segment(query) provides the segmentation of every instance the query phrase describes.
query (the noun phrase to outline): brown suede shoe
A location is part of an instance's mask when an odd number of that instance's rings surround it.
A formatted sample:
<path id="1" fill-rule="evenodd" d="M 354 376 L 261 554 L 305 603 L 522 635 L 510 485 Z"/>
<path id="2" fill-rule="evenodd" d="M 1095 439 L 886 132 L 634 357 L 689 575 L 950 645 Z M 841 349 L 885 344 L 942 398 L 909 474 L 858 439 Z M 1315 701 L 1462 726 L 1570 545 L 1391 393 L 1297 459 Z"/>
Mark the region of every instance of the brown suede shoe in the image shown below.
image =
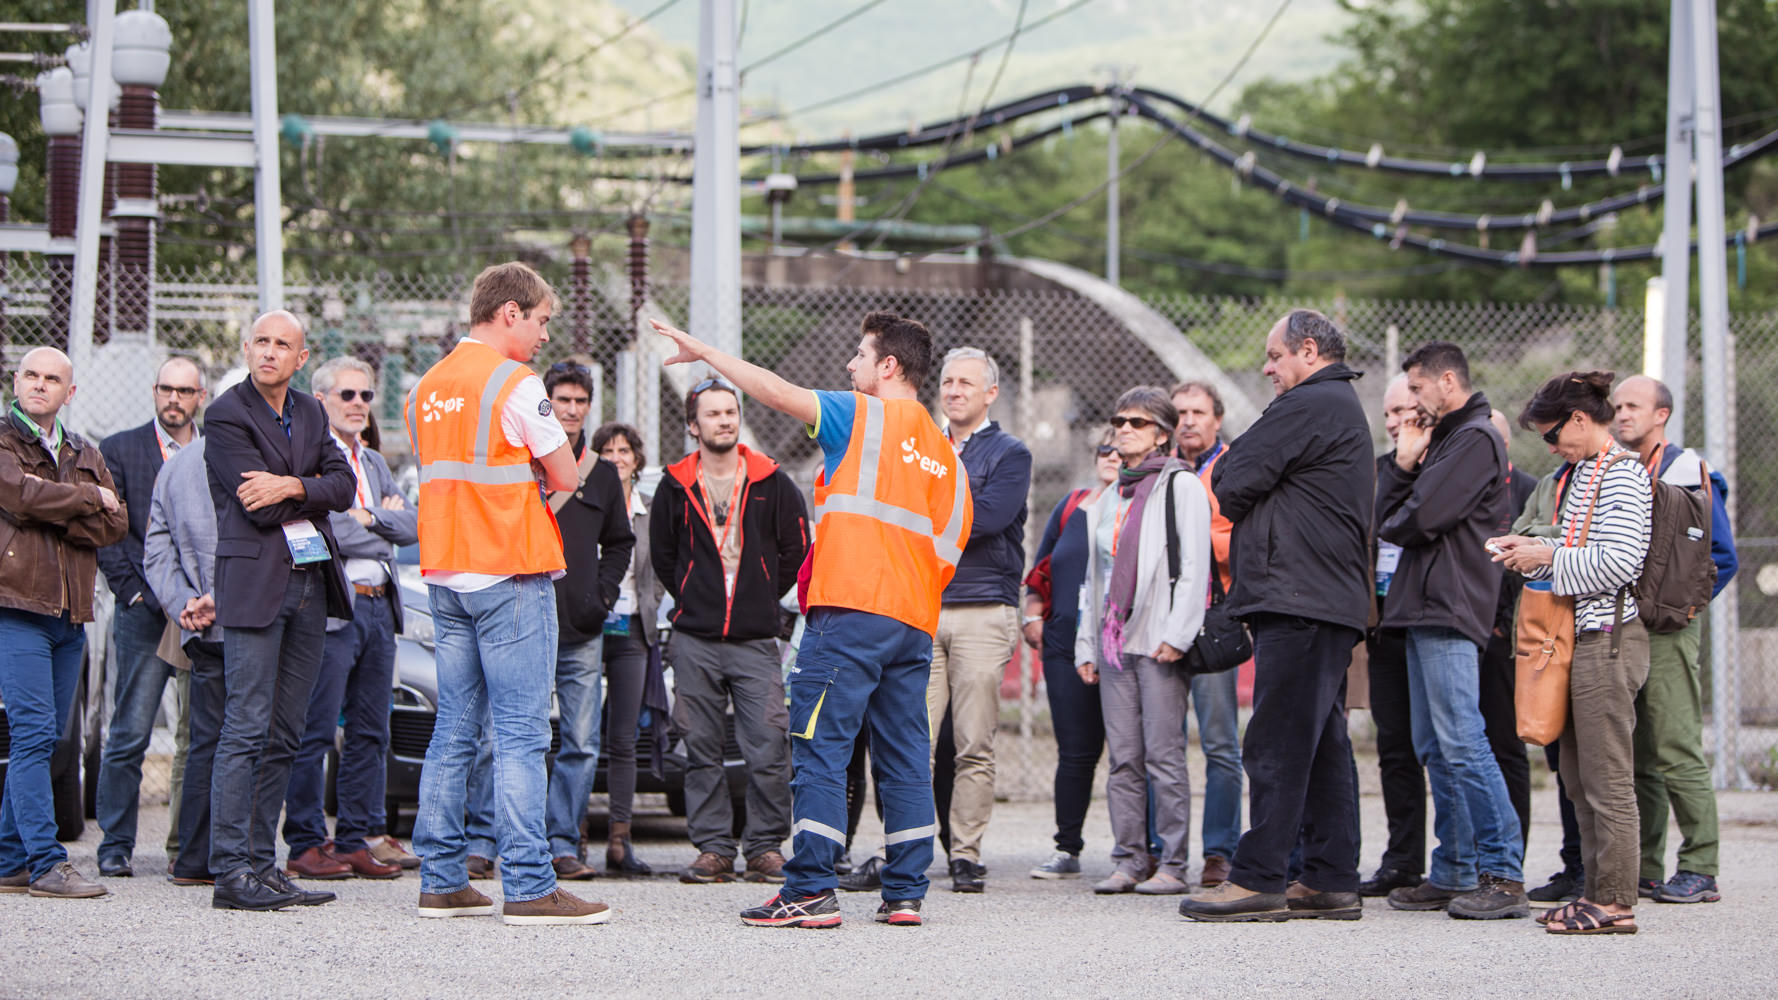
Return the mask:
<path id="1" fill-rule="evenodd" d="M 573 856 L 562 856 L 552 859 L 551 863 L 556 876 L 560 880 L 586 881 L 595 878 L 597 874 L 596 869 Z"/>
<path id="2" fill-rule="evenodd" d="M 288 875 L 306 879 L 329 880 L 345 879 L 351 876 L 353 870 L 347 865 L 329 855 L 320 847 L 312 847 L 289 859 L 285 865 Z"/>
<path id="3" fill-rule="evenodd" d="M 680 873 L 679 881 L 689 884 L 700 884 L 730 882 L 735 881 L 734 868 L 734 858 L 720 855 L 707 851 L 701 853 L 693 862 Z"/>
<path id="4" fill-rule="evenodd" d="M 1290 882 L 1285 893 L 1289 919 L 1313 919 L 1360 920 L 1363 914 L 1363 898 L 1356 892 L 1336 892 L 1316 890 L 1299 882 Z"/>
<path id="5" fill-rule="evenodd" d="M 785 879 L 783 871 L 785 860 L 780 851 L 768 850 L 747 860 L 743 877 L 744 881 L 755 882 L 784 883 Z"/>
<path id="6" fill-rule="evenodd" d="M 1200 886 L 1206 889 L 1215 887 L 1228 879 L 1231 868 L 1229 860 L 1219 855 L 1207 855 L 1204 860 L 1203 868 L 1199 881 Z"/>
<path id="7" fill-rule="evenodd" d="M 81 898 L 95 898 L 107 895 L 108 891 L 103 885 L 87 879 L 77 871 L 71 863 L 64 861 L 55 866 L 43 876 L 29 883 L 28 894 L 35 897 L 72 899 Z"/>
<path id="8" fill-rule="evenodd" d="M 492 878 L 494 873 L 494 862 L 490 859 L 470 854 L 467 859 L 468 879 L 473 880 L 486 880 Z"/>
<path id="9" fill-rule="evenodd" d="M 326 852 L 327 857 L 348 867 L 353 875 L 361 878 L 378 879 L 392 879 L 400 876 L 403 870 L 397 865 L 383 863 L 375 858 L 367 847 L 354 852 L 342 853 L 331 851 Z"/>
<path id="10" fill-rule="evenodd" d="M 490 898 L 472 887 L 467 887 L 445 895 L 421 892 L 418 907 L 418 916 L 425 918 L 442 918 L 492 915 L 493 906 Z"/>
<path id="11" fill-rule="evenodd" d="M 502 920 L 510 925 L 565 924 L 604 924 L 610 919 L 611 911 L 605 903 L 583 901 L 559 887 L 550 895 L 522 902 L 506 902 L 503 906 Z"/>
<path id="12" fill-rule="evenodd" d="M 381 863 L 396 865 L 405 870 L 412 870 L 420 867 L 421 859 L 410 851 L 403 842 L 392 836 L 384 836 L 367 845 L 372 856 Z"/>

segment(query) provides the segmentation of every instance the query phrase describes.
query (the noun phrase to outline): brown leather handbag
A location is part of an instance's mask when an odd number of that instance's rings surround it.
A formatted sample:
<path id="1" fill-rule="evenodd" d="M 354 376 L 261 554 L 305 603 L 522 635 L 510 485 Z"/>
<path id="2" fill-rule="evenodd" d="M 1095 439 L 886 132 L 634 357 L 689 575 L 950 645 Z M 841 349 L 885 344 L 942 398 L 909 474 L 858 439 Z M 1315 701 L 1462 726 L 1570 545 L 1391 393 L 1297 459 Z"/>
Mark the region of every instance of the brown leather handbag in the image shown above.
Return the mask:
<path id="1" fill-rule="evenodd" d="M 1517 735 L 1527 743 L 1543 746 L 1556 742 L 1565 728 L 1568 716 L 1571 673 L 1576 634 L 1574 597 L 1553 593 L 1550 581 L 1528 581 L 1519 598 L 1516 624 L 1515 707 Z M 1595 486 L 1574 545 L 1585 546 L 1602 482 Z M 1602 476 L 1608 465 L 1602 458 L 1595 468 L 1595 480 Z M 1559 523 L 1561 504 L 1558 500 L 1552 523 Z"/>

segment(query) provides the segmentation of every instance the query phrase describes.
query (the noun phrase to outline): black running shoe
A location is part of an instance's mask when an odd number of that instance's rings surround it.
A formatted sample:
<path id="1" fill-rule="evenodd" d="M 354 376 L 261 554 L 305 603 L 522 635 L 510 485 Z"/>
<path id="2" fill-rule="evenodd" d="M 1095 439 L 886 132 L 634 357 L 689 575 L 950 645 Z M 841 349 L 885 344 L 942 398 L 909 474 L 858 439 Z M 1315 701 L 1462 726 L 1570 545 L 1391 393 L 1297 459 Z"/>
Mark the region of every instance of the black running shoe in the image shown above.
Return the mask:
<path id="1" fill-rule="evenodd" d="M 741 911 L 740 917 L 744 923 L 752 926 L 775 927 L 832 928 L 841 926 L 842 919 L 834 890 L 827 890 L 812 896 L 794 898 L 782 892 L 763 905 Z"/>
<path id="2" fill-rule="evenodd" d="M 918 899 L 885 900 L 876 912 L 874 921 L 895 926 L 920 926 L 922 922 L 921 910 L 922 900 Z"/>

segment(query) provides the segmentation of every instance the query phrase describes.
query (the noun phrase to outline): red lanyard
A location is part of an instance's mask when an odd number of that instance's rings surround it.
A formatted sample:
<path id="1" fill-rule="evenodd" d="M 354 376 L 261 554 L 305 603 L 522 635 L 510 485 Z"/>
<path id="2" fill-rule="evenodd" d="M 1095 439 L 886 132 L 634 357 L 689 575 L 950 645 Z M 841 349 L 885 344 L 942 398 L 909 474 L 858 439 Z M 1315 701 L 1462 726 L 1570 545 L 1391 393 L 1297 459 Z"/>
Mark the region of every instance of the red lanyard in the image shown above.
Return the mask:
<path id="1" fill-rule="evenodd" d="M 1592 504 L 1596 502 L 1598 489 L 1602 486 L 1600 479 L 1603 467 L 1608 451 L 1602 451 L 1595 461 L 1594 471 L 1591 481 L 1594 491 L 1593 501 L 1589 503 L 1588 514 L 1590 515 Z M 1573 547 L 1576 531 L 1576 524 L 1572 519 L 1565 530 L 1564 547 Z M 1573 470 L 1572 466 L 1568 473 L 1564 474 L 1563 482 L 1558 482 L 1558 494 L 1562 492 L 1563 484 Z M 1560 505 L 1558 505 L 1558 518 L 1560 510 Z"/>
<path id="2" fill-rule="evenodd" d="M 727 513 L 723 520 L 721 537 L 717 539 L 719 557 L 726 548 L 727 541 L 739 518 L 738 501 L 744 481 L 741 468 L 737 467 L 732 492 L 726 509 Z M 710 521 L 713 535 L 716 528 L 711 498 L 712 492 L 708 479 L 700 461 L 699 478 L 703 491 L 706 509 L 706 518 Z"/>
<path id="3" fill-rule="evenodd" d="M 1121 502 L 1115 514 L 1114 531 L 1111 547 L 1111 555 L 1115 558 L 1117 554 L 1122 529 L 1133 502 L 1133 498 L 1128 502 Z"/>

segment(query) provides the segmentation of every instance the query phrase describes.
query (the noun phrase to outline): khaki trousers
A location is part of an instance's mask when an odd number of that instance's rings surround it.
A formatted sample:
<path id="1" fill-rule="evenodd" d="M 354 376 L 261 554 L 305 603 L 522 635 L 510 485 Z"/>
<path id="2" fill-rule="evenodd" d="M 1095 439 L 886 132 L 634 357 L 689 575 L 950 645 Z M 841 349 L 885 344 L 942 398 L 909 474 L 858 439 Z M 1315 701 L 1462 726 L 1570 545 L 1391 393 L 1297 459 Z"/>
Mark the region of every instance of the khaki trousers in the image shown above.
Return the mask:
<path id="1" fill-rule="evenodd" d="M 937 753 L 936 740 L 945 711 L 951 711 L 954 741 L 955 775 L 950 814 L 951 858 L 980 862 L 980 845 L 992 812 L 994 797 L 994 739 L 999 723 L 999 686 L 1018 639 L 1017 610 L 1005 604 L 943 605 L 934 642 L 927 698 L 933 756 Z"/>
<path id="2" fill-rule="evenodd" d="M 1639 620 L 1619 624 L 1619 655 L 1611 656 L 1611 635 L 1600 631 L 1583 632 L 1576 641 L 1570 685 L 1569 721 L 1560 739 L 1560 774 L 1572 800 L 1580 830 L 1585 877 L 1584 898 L 1598 904 L 1636 905 L 1640 847 L 1640 823 L 1635 789 L 1633 735 L 1636 697 L 1649 673 L 1649 636 Z"/>

